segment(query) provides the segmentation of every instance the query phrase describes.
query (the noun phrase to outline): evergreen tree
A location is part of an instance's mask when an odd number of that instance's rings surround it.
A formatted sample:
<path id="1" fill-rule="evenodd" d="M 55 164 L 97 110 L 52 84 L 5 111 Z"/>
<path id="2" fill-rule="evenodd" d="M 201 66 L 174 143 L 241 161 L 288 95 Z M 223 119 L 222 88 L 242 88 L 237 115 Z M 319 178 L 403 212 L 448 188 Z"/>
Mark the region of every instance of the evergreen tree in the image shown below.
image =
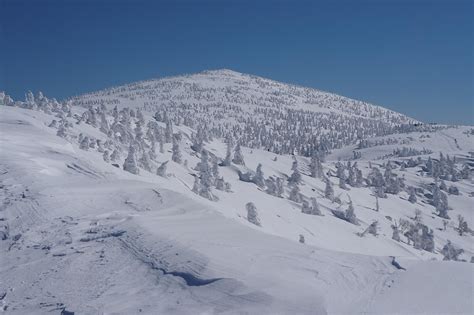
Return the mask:
<path id="1" fill-rule="evenodd" d="M 109 151 L 107 150 L 105 150 L 103 154 L 103 160 L 108 163 L 110 162 L 110 160 Z"/>
<path id="2" fill-rule="evenodd" d="M 299 186 L 295 184 L 296 185 L 292 185 L 292 188 L 290 192 L 289 199 L 295 202 L 300 203 L 302 200 L 302 196 L 300 192 Z"/>
<path id="3" fill-rule="evenodd" d="M 157 175 L 162 177 L 166 177 L 166 175 L 167 165 L 169 161 L 167 161 L 163 162 L 157 169 L 156 175 L 157 173 Z M 196 176 L 195 179 L 197 178 Z"/>
<path id="4" fill-rule="evenodd" d="M 326 187 L 325 188 L 325 197 L 328 199 L 332 201 L 334 201 L 334 191 L 332 185 L 332 184 L 329 178 L 325 178 Z"/>
<path id="5" fill-rule="evenodd" d="M 459 259 L 459 255 L 461 255 L 464 251 L 463 249 L 459 249 L 452 244 L 450 240 L 448 240 L 446 244 L 444 246 L 441 251 L 441 255 L 442 253 L 444 257 L 444 260 L 451 260 L 458 261 Z"/>
<path id="6" fill-rule="evenodd" d="M 293 172 L 289 178 L 288 180 L 290 184 L 296 185 L 300 183 L 301 181 L 301 175 L 298 169 L 298 163 L 296 159 L 294 159 L 292 167 Z"/>
<path id="7" fill-rule="evenodd" d="M 247 219 L 249 222 L 258 226 L 261 226 L 260 220 L 258 216 L 257 210 L 255 206 L 252 202 L 250 202 L 246 204 L 247 215 Z"/>
<path id="8" fill-rule="evenodd" d="M 242 155 L 240 144 L 237 144 L 234 151 L 234 157 L 232 161 L 234 164 L 241 165 L 245 165 L 243 154 Z"/>
<path id="9" fill-rule="evenodd" d="M 182 158 L 178 142 L 176 138 L 177 137 L 172 137 L 173 144 L 172 145 L 172 161 L 177 162 L 175 163 L 181 164 L 182 160 Z"/>
<path id="10" fill-rule="evenodd" d="M 256 185 L 261 188 L 265 188 L 265 182 L 264 175 L 262 169 L 262 165 L 260 162 L 257 167 L 255 175 L 253 178 L 253 180 Z"/>
<path id="11" fill-rule="evenodd" d="M 125 160 L 123 166 L 123 170 L 124 170 L 133 174 L 139 175 L 139 169 L 136 162 L 135 151 L 135 147 L 132 145 L 130 145 L 127 158 Z"/>

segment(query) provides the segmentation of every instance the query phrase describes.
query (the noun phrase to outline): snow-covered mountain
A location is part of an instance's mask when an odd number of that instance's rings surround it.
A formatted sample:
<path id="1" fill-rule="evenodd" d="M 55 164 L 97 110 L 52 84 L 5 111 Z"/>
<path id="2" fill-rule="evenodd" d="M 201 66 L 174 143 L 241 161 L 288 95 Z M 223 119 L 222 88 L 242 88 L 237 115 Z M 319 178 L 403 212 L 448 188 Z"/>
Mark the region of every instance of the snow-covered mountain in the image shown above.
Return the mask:
<path id="1" fill-rule="evenodd" d="M 83 95 L 61 102 L 28 92 L 25 102 L 16 101 L 0 92 L 0 122 L 0 252 L 0 301 L 7 312 L 37 314 L 66 311 L 82 314 L 235 314 L 472 314 L 473 286 L 473 202 L 474 131 L 473 127 L 428 125 L 383 108 L 317 90 L 289 85 L 225 69 L 184 76 L 145 81 Z"/>

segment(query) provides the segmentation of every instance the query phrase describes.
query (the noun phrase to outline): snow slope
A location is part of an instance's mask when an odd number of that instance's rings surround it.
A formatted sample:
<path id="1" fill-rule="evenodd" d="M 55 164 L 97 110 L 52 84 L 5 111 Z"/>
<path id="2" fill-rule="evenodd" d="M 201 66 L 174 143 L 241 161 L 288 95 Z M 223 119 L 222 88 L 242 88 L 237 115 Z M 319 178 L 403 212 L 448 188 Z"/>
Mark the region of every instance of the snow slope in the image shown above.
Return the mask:
<path id="1" fill-rule="evenodd" d="M 459 258 L 469 261 L 474 252 L 471 234 L 458 235 L 455 217 L 459 214 L 473 227 L 472 200 L 474 188 L 472 179 L 455 182 L 461 194 L 449 196 L 451 218 L 445 231 L 442 220 L 421 192 L 416 203 L 411 204 L 405 191 L 379 199 L 380 211 L 376 212 L 373 191 L 367 187 L 352 187 L 348 190 L 338 188 L 335 164 L 338 160 L 352 160 L 354 150 L 363 153 L 357 162 L 364 175 L 368 175 L 371 166 L 390 161 L 400 163 L 411 157 L 393 156 L 393 150 L 401 147 L 426 148 L 431 152 L 420 156 L 436 159 L 441 152 L 471 163 L 470 152 L 474 152 L 471 127 L 444 128 L 386 135 L 368 140 L 386 139 L 359 150 L 356 143 L 332 150 L 322 165 L 342 203 L 332 202 L 324 197 L 325 182 L 309 176 L 309 158 L 296 156 L 302 176 L 301 193 L 308 197 L 317 197 L 323 216 L 302 214 L 301 204 L 288 200 L 289 187 L 285 186 L 284 199 L 269 195 L 256 185 L 238 180 L 237 171 L 254 171 L 261 162 L 265 177 L 274 176 L 285 178 L 291 174 L 293 155 L 277 154 L 265 149 L 242 147 L 246 166 L 233 165 L 219 168 L 220 173 L 231 185 L 231 192 L 213 191 L 219 201 L 211 201 L 191 192 L 200 156 L 190 148 L 192 135 L 196 130 L 183 124 L 173 126 L 174 132 L 183 135 L 179 145 L 187 165 L 169 161 L 166 178 L 154 174 L 160 163 L 171 159 L 171 143 L 164 144 L 164 150 L 153 163 L 153 173 L 142 169 L 137 176 L 121 169 L 126 151 L 117 167 L 104 161 L 97 149 L 81 150 L 77 141 L 79 134 L 106 141 L 109 137 L 97 128 L 71 117 L 62 118 L 72 123 L 67 140 L 56 135 L 57 128 L 48 127 L 55 115 L 16 107 L 0 106 L 0 230 L 4 239 L 0 243 L 0 302 L 8 314 L 49 314 L 65 310 L 83 314 L 290 314 L 471 314 L 473 310 L 473 263 L 443 261 L 442 248 L 448 239 L 465 251 Z M 244 87 L 231 102 L 248 97 L 240 106 L 246 107 L 255 100 L 279 90 L 286 95 L 279 101 L 272 100 L 267 106 L 296 98 L 284 106 L 314 107 L 343 115 L 353 114 L 395 125 L 410 120 L 401 114 L 389 114 L 384 108 L 376 115 L 366 105 L 318 91 L 284 85 L 268 80 L 240 74 L 226 70 L 155 81 L 146 81 L 77 98 L 74 102 L 110 99 L 109 110 L 119 101 L 121 106 L 140 107 L 151 101 L 151 95 L 170 95 L 168 100 L 192 103 L 210 97 L 226 97 L 220 91 L 240 83 Z M 433 252 L 416 249 L 404 240 L 398 242 L 392 239 L 392 224 L 400 218 L 410 220 L 419 209 L 422 222 L 434 232 L 435 248 Z M 422 174 L 419 167 L 394 170 L 407 184 L 421 189 L 432 182 L 432 178 Z M 350 199 L 353 203 L 360 225 L 353 225 L 334 216 L 331 211 L 346 208 Z M 227 147 L 219 137 L 203 145 L 213 155 L 223 159 Z M 255 202 L 262 226 L 256 226 L 247 222 L 246 202 Z M 379 235 L 359 236 L 375 219 L 379 222 Z M 295 95 L 304 94 L 325 102 L 309 105 Z M 155 110 L 145 111 L 145 119 L 150 122 Z M 84 108 L 72 106 L 73 113 L 81 115 Z M 183 99 L 189 89 L 199 93 Z M 395 268 L 392 256 L 405 270 Z M 297 242 L 301 234 L 305 237 L 305 244 Z M 206 87 L 203 91 L 192 82 Z"/>

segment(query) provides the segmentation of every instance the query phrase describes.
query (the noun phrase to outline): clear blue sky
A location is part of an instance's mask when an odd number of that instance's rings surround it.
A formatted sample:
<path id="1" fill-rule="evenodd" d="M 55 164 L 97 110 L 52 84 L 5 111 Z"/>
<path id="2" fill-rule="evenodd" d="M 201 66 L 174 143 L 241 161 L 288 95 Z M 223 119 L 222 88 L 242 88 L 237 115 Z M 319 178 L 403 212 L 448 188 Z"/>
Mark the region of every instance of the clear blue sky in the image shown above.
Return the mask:
<path id="1" fill-rule="evenodd" d="M 25 90 L 43 91 L 47 96 L 61 98 L 139 80 L 211 69 L 226 68 L 329 91 L 384 106 L 426 121 L 473 124 L 473 6 L 470 0 L 442 0 L 282 1 L 235 1 L 231 0 L 211 1 L 188 0 L 164 1 L 83 1 L 0 0 L 0 88 L 15 97 L 23 99 Z"/>

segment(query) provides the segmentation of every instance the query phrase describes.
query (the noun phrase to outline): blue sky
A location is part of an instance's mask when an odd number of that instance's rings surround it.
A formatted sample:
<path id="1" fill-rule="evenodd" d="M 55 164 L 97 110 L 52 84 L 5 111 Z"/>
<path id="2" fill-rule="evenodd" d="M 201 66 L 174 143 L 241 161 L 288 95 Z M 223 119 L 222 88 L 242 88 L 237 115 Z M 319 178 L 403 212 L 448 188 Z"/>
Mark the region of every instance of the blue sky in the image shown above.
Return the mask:
<path id="1" fill-rule="evenodd" d="M 223 68 L 316 88 L 381 105 L 425 121 L 474 124 L 472 75 L 473 69 L 473 1 L 445 0 L 278 1 L 236 1 L 232 0 L 212 1 L 187 0 L 165 1 L 104 1 L 74 0 L 49 1 L 0 0 L 0 88 L 15 98 L 23 99 L 25 90 L 43 91 L 47 96 L 61 98 L 144 79 Z"/>

